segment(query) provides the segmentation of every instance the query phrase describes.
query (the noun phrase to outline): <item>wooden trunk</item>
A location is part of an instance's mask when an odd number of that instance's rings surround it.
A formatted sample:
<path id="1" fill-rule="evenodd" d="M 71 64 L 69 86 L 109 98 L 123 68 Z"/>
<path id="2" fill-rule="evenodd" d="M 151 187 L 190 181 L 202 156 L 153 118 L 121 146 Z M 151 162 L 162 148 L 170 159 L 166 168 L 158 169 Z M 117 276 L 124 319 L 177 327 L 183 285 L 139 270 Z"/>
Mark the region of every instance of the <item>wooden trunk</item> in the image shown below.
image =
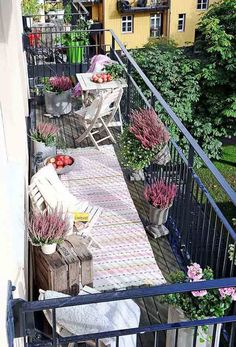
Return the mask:
<path id="1" fill-rule="evenodd" d="M 33 247 L 34 255 L 34 266 L 33 270 L 34 274 L 34 282 L 37 293 L 39 289 L 48 290 L 53 290 L 73 295 L 77 295 L 79 292 L 80 285 L 87 285 L 92 286 L 93 282 L 93 272 L 92 255 L 84 244 L 79 236 L 72 235 L 67 237 L 64 242 L 57 246 L 57 250 L 54 254 L 48 255 L 43 254 L 40 247 Z"/>

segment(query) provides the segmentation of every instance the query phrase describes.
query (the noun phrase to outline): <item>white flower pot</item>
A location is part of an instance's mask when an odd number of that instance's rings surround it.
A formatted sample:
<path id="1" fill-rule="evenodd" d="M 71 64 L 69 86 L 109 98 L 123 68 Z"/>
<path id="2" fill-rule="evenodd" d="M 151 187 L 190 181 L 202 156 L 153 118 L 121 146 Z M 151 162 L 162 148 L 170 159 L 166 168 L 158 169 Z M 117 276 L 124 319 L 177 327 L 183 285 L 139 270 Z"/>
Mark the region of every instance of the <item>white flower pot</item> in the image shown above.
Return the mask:
<path id="1" fill-rule="evenodd" d="M 53 254 L 56 250 L 56 248 L 57 244 L 55 243 L 51 244 L 45 244 L 41 246 L 41 249 L 43 253 L 49 255 L 49 254 Z"/>
<path id="2" fill-rule="evenodd" d="M 43 142 L 34 141 L 34 152 L 35 154 L 41 152 L 42 154 L 42 159 L 44 159 L 51 156 L 55 156 L 56 154 L 56 146 L 49 146 L 51 147 L 46 146 Z"/>
<path id="3" fill-rule="evenodd" d="M 165 145 L 159 152 L 156 156 L 154 160 L 153 159 L 153 163 L 155 163 L 159 165 L 166 165 L 171 159 L 170 151 L 168 145 Z"/>
<path id="4" fill-rule="evenodd" d="M 222 324 L 217 324 L 215 339 L 214 345 L 212 343 L 212 339 L 214 327 L 212 325 L 208 327 L 207 333 L 203 332 L 201 327 L 198 327 L 198 333 L 196 343 L 197 344 L 193 345 L 194 339 L 194 328 L 184 328 L 178 330 L 178 338 L 176 344 L 176 330 L 171 330 L 167 331 L 166 340 L 166 347 L 188 347 L 192 346 L 195 347 L 219 347 L 221 328 Z M 180 322 L 184 321 L 188 321 L 188 320 L 181 309 L 169 306 L 168 313 L 168 323 Z M 202 343 L 199 338 L 203 338 L 204 340 Z"/>

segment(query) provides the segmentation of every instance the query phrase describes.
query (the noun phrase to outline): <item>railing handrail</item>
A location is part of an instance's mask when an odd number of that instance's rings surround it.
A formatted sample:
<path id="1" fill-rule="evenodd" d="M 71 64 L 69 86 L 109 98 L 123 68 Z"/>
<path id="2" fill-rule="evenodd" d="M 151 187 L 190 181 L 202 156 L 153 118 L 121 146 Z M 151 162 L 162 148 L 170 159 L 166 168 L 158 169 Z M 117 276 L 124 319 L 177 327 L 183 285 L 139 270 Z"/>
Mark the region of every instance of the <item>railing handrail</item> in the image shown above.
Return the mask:
<path id="1" fill-rule="evenodd" d="M 160 103 L 176 125 L 186 138 L 207 167 L 212 173 L 216 179 L 219 184 L 229 197 L 233 204 L 236 205 L 236 193 L 229 184 L 212 162 L 205 153 L 177 116 L 170 106 L 164 99 L 152 83 L 144 73 L 132 57 L 128 51 L 119 39 L 115 33 L 111 30 L 109 30 L 112 36 L 123 52 L 125 53 L 126 57 L 136 70 L 142 78 L 145 83 L 149 88 L 152 93 Z"/>
<path id="2" fill-rule="evenodd" d="M 183 283 L 169 284 L 150 287 L 130 289 L 126 289 L 126 290 L 101 293 L 61 298 L 51 299 L 39 301 L 25 302 L 22 303 L 22 308 L 23 312 L 30 312 L 41 311 L 47 309 L 59 308 L 73 306 L 77 305 L 81 305 L 104 302 L 139 298 L 142 297 L 150 297 L 175 293 L 180 293 L 192 291 L 206 290 L 220 288 L 236 287 L 236 277 L 230 277 L 232 278 L 227 278 L 203 281 L 199 281 L 187 283 Z"/>

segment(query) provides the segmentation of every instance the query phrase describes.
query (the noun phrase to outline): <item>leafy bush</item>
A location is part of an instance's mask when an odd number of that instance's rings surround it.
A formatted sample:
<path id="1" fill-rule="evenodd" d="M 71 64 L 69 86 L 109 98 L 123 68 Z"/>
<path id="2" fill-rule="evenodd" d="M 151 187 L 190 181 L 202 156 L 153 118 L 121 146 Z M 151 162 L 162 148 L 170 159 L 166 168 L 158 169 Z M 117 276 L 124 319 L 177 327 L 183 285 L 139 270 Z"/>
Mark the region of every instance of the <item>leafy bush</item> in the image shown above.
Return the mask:
<path id="1" fill-rule="evenodd" d="M 126 166 L 135 170 L 139 170 L 149 165 L 151 161 L 155 158 L 158 152 L 162 149 L 164 145 L 168 143 L 169 135 L 162 122 L 158 118 L 156 114 L 153 110 L 142 109 L 137 111 L 133 111 L 130 116 L 130 125 L 126 127 L 120 137 L 121 154 L 123 163 Z"/>

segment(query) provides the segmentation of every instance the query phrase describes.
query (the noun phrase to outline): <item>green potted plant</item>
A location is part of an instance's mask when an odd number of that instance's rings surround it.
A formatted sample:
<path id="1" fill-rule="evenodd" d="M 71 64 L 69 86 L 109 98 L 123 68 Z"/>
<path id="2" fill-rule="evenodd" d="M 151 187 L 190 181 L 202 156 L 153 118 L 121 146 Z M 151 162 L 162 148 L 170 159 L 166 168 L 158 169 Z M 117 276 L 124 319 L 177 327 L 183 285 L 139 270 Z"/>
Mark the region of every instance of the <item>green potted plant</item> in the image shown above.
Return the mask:
<path id="1" fill-rule="evenodd" d="M 113 80 L 116 80 L 122 78 L 124 75 L 124 71 L 123 66 L 118 63 L 114 62 L 110 64 L 106 64 L 104 68 L 103 69 L 104 73 L 109 74 L 110 74 Z"/>
<path id="2" fill-rule="evenodd" d="M 170 159 L 169 150 L 167 145 L 170 137 L 168 132 L 163 124 L 157 116 L 154 110 L 150 109 L 133 110 L 130 116 L 130 124 L 124 128 L 124 130 L 120 137 L 121 155 L 123 164 L 134 171 L 137 176 L 144 167 L 148 166 L 151 162 L 156 160 L 158 164 L 165 165 Z"/>
<path id="3" fill-rule="evenodd" d="M 34 246 L 40 246 L 44 254 L 52 254 L 56 251 L 56 247 L 58 243 L 62 242 L 68 232 L 69 228 L 69 220 L 67 214 L 63 213 L 61 209 L 56 209 L 52 210 L 46 210 L 43 212 L 33 212 L 30 218 L 28 226 L 28 233 L 29 239 Z"/>
<path id="4" fill-rule="evenodd" d="M 56 153 L 56 147 L 59 141 L 58 136 L 60 128 L 55 125 L 51 123 L 42 123 L 44 122 L 37 124 L 36 128 L 30 131 L 30 136 L 34 143 L 34 152 L 35 154 L 41 152 L 42 154 L 42 159 L 43 159 L 50 156 L 54 156 Z"/>
<path id="5" fill-rule="evenodd" d="M 169 294 L 162 297 L 162 302 L 168 303 L 170 305 L 168 311 L 168 323 L 171 323 L 180 321 L 204 319 L 212 317 L 222 317 L 236 299 L 236 288 L 222 288 L 220 289 L 203 290 L 190 292 Z M 199 264 L 194 263 L 188 267 L 187 275 L 181 271 L 172 273 L 170 277 L 172 283 L 182 283 L 195 281 L 212 280 L 213 278 L 213 271 L 209 267 L 202 269 Z M 167 331 L 166 343 L 166 347 L 174 347 L 193 346 L 194 336 L 194 329 L 188 328 L 190 329 L 179 329 L 178 334 L 178 339 L 176 345 L 176 330 Z M 215 340 L 213 346 L 212 344 L 213 326 L 207 326 L 199 327 L 197 336 L 196 347 L 211 347 L 209 346 L 219 347 L 221 326 L 219 323 L 216 329 Z"/>
<path id="6" fill-rule="evenodd" d="M 78 24 L 69 31 L 63 34 L 62 35 L 60 41 L 62 45 L 66 47 L 67 51 L 67 56 L 68 62 L 73 63 L 80 63 L 84 60 L 84 56 L 85 48 L 89 43 L 89 31 L 88 31 L 92 23 L 91 19 L 87 22 L 85 18 L 81 16 L 77 23 Z"/>
<path id="7" fill-rule="evenodd" d="M 67 114 L 71 112 L 72 105 L 71 102 L 71 95 L 72 83 L 69 77 L 63 76 L 55 76 L 49 78 L 45 83 L 45 100 L 46 112 L 50 117 L 54 116 L 59 117 L 63 114 Z"/>
<path id="8" fill-rule="evenodd" d="M 161 180 L 152 183 L 145 186 L 144 191 L 144 195 L 145 199 L 149 204 L 149 218 L 150 224 L 147 229 L 156 237 L 167 235 L 169 232 L 167 228 L 163 224 L 167 222 L 168 214 L 169 210 L 173 203 L 174 198 L 176 194 L 176 184 L 167 184 Z"/>

